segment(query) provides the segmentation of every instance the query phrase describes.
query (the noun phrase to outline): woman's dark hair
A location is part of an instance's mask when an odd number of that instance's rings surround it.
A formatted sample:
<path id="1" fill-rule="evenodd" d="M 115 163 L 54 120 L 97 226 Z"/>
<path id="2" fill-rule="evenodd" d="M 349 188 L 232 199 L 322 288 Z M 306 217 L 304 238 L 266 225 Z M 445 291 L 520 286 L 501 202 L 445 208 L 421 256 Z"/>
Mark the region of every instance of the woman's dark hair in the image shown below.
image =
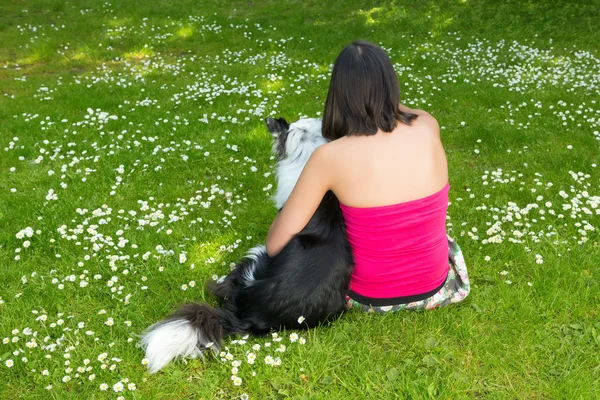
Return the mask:
<path id="1" fill-rule="evenodd" d="M 411 113 L 406 113 L 399 110 L 400 96 L 398 78 L 391 62 L 385 51 L 376 45 L 365 41 L 356 41 L 343 49 L 337 58 L 334 65 L 323 116 L 322 127 L 323 136 L 331 141 L 344 136 L 359 135 L 367 136 L 376 134 L 378 128 L 385 132 L 391 132 L 396 126 L 398 121 L 410 125 L 417 116 Z"/>

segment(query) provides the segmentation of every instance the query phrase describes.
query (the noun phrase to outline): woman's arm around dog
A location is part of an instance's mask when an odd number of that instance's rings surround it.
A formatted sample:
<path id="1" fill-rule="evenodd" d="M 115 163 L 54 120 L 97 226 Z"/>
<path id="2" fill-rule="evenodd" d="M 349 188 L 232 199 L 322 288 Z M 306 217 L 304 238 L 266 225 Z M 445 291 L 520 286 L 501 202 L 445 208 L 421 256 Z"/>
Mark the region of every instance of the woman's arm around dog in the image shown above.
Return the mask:
<path id="1" fill-rule="evenodd" d="M 268 256 L 274 256 L 284 247 L 293 236 L 304 228 L 311 218 L 318 207 L 326 192 L 330 190 L 332 181 L 331 170 L 328 166 L 329 160 L 327 145 L 323 145 L 314 151 L 304 168 L 296 184 L 284 206 L 273 222 L 267 235 L 266 244 Z"/>

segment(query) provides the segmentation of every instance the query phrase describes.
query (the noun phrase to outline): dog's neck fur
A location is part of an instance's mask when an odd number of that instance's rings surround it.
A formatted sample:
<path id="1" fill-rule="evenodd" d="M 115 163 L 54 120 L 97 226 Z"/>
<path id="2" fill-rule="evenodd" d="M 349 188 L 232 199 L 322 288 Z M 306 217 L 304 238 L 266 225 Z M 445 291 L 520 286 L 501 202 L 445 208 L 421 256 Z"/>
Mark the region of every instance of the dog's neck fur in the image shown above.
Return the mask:
<path id="1" fill-rule="evenodd" d="M 322 137 L 321 130 L 321 119 L 310 118 L 298 120 L 290 125 L 289 133 L 286 137 L 285 150 L 285 156 L 277 163 L 277 191 L 274 197 L 275 204 L 278 209 L 281 209 L 289 197 L 306 163 L 315 149 L 328 141 Z"/>

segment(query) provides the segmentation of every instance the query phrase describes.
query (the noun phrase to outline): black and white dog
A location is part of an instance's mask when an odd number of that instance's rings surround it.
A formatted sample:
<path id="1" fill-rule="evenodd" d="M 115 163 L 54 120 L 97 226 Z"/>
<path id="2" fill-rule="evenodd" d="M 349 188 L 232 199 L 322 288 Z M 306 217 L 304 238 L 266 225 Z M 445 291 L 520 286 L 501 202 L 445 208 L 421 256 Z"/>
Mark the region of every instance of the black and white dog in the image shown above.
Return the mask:
<path id="1" fill-rule="evenodd" d="M 338 200 L 332 192 L 327 192 L 315 213 L 305 228 L 293 237 L 287 245 L 275 257 L 268 257 L 264 246 L 258 246 L 250 250 L 247 255 L 222 282 L 211 286 L 209 290 L 222 301 L 222 308 L 214 308 L 206 304 L 186 304 L 168 318 L 149 327 L 143 335 L 141 343 L 146 352 L 150 373 L 156 372 L 177 357 L 195 357 L 210 349 L 217 352 L 224 337 L 237 334 L 250 334 L 259 335 L 284 328 L 289 329 L 302 329 L 333 320 L 346 309 L 346 293 L 354 264 Z M 275 119 L 267 118 L 266 123 L 274 138 L 273 150 L 278 156 L 276 206 L 280 209 L 288 198 L 304 166 L 315 149 L 326 142 L 321 133 L 321 121 L 317 119 L 301 119 L 289 125 L 283 118 Z"/>

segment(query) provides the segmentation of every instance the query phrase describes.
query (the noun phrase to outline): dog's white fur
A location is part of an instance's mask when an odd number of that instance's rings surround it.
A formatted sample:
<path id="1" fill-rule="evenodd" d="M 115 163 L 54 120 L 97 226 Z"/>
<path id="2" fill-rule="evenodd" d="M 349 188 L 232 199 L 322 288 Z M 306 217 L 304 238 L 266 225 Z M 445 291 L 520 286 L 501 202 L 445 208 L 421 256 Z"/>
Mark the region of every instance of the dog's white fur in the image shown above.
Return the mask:
<path id="1" fill-rule="evenodd" d="M 148 362 L 148 368 L 150 373 L 155 373 L 161 369 L 175 358 L 179 357 L 184 358 L 189 357 L 194 358 L 200 355 L 202 358 L 202 353 L 197 345 L 205 342 L 197 333 L 190 323 L 185 319 L 171 319 L 173 320 L 162 321 L 149 327 L 144 335 L 142 336 L 141 345 L 145 350 L 145 357 Z"/>
<path id="2" fill-rule="evenodd" d="M 323 138 L 321 130 L 321 120 L 314 118 L 307 118 L 298 120 L 290 125 L 285 146 L 285 157 L 277 164 L 277 191 L 274 197 L 275 204 L 278 210 L 284 205 L 292 191 L 307 161 L 316 148 L 328 142 Z"/>
<path id="3" fill-rule="evenodd" d="M 246 257 L 252 260 L 252 263 L 249 264 L 247 268 L 243 271 L 242 278 L 245 284 L 249 286 L 256 280 L 253 275 L 256 268 L 256 264 L 260 257 L 264 256 L 266 252 L 266 245 L 258 245 L 251 249 L 246 253 Z"/>
<path id="4" fill-rule="evenodd" d="M 149 372 L 154 373 L 161 369 L 175 358 L 181 358 L 203 356 L 200 346 L 207 348 L 211 347 L 216 352 L 215 347 L 199 334 L 186 319 L 179 317 L 159 322 L 149 327 L 141 336 L 141 346 L 145 349 Z M 326 142 L 321 133 L 321 119 L 300 119 L 290 125 L 285 146 L 285 157 L 277 164 L 277 192 L 274 198 L 277 208 L 280 209 L 287 200 L 300 175 L 304 166 L 315 149 Z M 246 256 L 255 262 L 245 271 L 244 278 L 245 284 L 251 284 L 255 280 L 253 275 L 256 263 L 261 255 L 266 252 L 265 246 L 261 245 L 250 249 Z"/>

